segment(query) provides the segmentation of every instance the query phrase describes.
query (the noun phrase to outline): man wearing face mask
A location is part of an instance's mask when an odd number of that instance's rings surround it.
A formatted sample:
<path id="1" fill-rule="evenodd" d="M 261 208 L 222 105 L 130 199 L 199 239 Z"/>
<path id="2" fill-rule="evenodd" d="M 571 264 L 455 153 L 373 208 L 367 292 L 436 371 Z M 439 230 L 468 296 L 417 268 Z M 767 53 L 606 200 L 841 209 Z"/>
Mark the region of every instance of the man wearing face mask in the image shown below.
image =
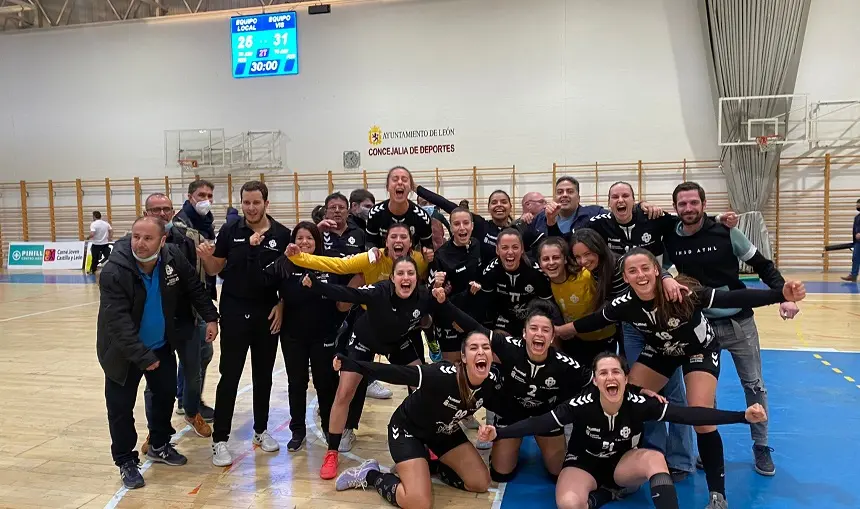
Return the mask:
<path id="1" fill-rule="evenodd" d="M 195 248 L 201 244 L 215 242 L 215 232 L 213 226 L 214 217 L 211 211 L 214 189 L 214 185 L 207 180 L 199 179 L 190 183 L 188 187 L 188 198 L 184 203 L 181 209 L 172 219 L 172 224 L 180 235 L 192 241 Z M 205 342 L 203 332 L 206 325 L 198 319 L 196 331 L 196 340 L 201 346 L 200 385 L 198 394 L 202 395 L 205 382 L 205 376 L 208 366 L 214 355 L 212 345 Z M 216 276 L 207 274 L 200 260 L 196 256 L 187 258 L 193 262 L 212 300 L 217 300 Z M 214 409 L 200 400 L 198 409 L 203 421 L 211 423 L 214 419 Z M 177 413 L 181 414 L 185 413 L 184 402 L 179 392 Z M 180 370 L 180 385 L 183 381 L 185 373 Z"/>
<path id="2" fill-rule="evenodd" d="M 858 213 L 854 220 L 852 234 L 852 240 L 854 244 L 852 260 L 852 268 L 849 275 L 840 279 L 851 282 L 857 282 L 858 274 L 860 271 L 860 200 L 857 200 L 856 205 L 856 209 Z"/>
<path id="3" fill-rule="evenodd" d="M 417 199 L 417 204 L 431 217 L 431 221 L 435 219 L 441 223 L 448 232 L 448 236 L 451 237 L 451 227 L 449 222 L 436 206 L 424 199 L 419 197 Z"/>
<path id="4" fill-rule="evenodd" d="M 206 331 L 208 341 L 214 340 L 218 333 L 218 312 L 206 293 L 194 269 L 176 245 L 166 244 L 165 223 L 157 217 L 147 216 L 135 221 L 129 234 L 116 242 L 110 259 L 102 271 L 100 282 L 100 305 L 97 326 L 97 355 L 105 376 L 105 395 L 111 439 L 111 451 L 114 462 L 119 467 L 123 485 L 129 489 L 143 487 L 145 482 L 138 468 L 138 454 L 134 449 L 137 439 L 133 411 L 141 378 L 145 377 L 152 392 L 152 407 L 147 420 L 151 439 L 146 455 L 147 460 L 175 466 L 186 464 L 187 458 L 175 450 L 169 441 L 174 432 L 170 422 L 176 384 L 176 363 L 173 350 L 182 347 L 187 338 L 181 336 L 173 325 L 179 308 L 190 303 L 207 324 Z"/>
<path id="5" fill-rule="evenodd" d="M 178 335 L 184 339 L 183 346 L 176 349 L 179 359 L 176 395 L 178 408 L 184 412 L 186 421 L 198 436 L 206 438 L 211 436 L 211 429 L 201 414 L 202 365 L 205 360 L 206 366 L 211 361 L 212 344 L 206 341 L 206 322 L 194 312 L 189 301 L 178 307 L 174 324 Z M 193 239 L 186 235 L 182 228 L 178 228 L 171 222 L 175 216 L 172 202 L 169 197 L 162 193 L 154 193 L 145 199 L 145 216 L 155 217 L 165 222 L 165 227 L 167 231 L 166 244 L 176 245 L 191 265 L 196 267 L 198 263 L 196 252 L 196 245 Z M 148 384 L 145 391 L 145 401 L 147 416 L 151 421 L 152 400 L 153 394 Z M 145 454 L 148 449 L 150 436 L 140 449 Z M 198 271 L 198 277 L 204 286 L 204 280 Z M 197 323 L 202 323 L 202 330 L 198 330 Z M 208 357 L 202 357 L 208 351 Z"/>
<path id="6" fill-rule="evenodd" d="M 365 189 L 357 189 L 351 192 L 349 199 L 349 214 L 348 221 L 354 226 L 366 231 L 366 224 L 370 211 L 375 204 L 375 198 L 372 193 Z"/>

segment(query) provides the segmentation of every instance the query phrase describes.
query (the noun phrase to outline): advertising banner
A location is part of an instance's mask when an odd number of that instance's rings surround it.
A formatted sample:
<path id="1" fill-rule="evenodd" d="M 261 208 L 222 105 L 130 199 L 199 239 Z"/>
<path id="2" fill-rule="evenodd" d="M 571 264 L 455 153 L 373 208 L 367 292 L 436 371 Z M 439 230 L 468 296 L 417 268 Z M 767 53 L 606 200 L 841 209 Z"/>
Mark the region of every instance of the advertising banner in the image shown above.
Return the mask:
<path id="1" fill-rule="evenodd" d="M 73 241 L 69 242 L 10 242 L 9 247 L 9 253 L 7 259 L 7 268 L 23 270 L 79 270 L 83 268 L 86 255 L 86 243 L 82 241 Z"/>

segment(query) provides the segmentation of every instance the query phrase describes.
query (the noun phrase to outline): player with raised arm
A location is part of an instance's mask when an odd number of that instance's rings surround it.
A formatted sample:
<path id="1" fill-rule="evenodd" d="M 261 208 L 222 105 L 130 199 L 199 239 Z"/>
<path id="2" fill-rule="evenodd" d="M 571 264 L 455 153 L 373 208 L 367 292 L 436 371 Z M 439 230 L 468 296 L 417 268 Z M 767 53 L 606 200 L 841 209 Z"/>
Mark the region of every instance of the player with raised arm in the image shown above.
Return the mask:
<path id="1" fill-rule="evenodd" d="M 469 335 L 463 343 L 460 360 L 454 363 L 446 361 L 420 366 L 398 366 L 354 360 L 339 356 L 334 365 L 342 374 L 371 375 L 389 383 L 412 386 L 416 388 L 393 413 L 388 426 L 388 441 L 390 454 L 395 463 L 396 473 L 382 473 L 376 460 L 367 460 L 357 467 L 345 470 L 336 480 L 337 490 L 373 486 L 381 496 L 394 505 L 403 508 L 427 508 L 432 506 L 431 471 L 435 470 L 441 480 L 450 486 L 467 491 L 481 493 L 486 492 L 491 481 L 487 467 L 460 427 L 460 421 L 470 416 L 500 389 L 499 376 L 492 365 L 493 354 L 488 336 L 476 332 Z M 429 460 L 429 450 L 438 455 L 438 461 Z"/>
<path id="2" fill-rule="evenodd" d="M 444 321 L 457 323 L 465 330 L 473 330 L 480 325 L 444 299 L 444 292 L 441 288 L 434 290 L 436 299 L 426 286 L 418 286 L 416 262 L 410 258 L 402 257 L 395 261 L 390 281 L 379 282 L 359 288 L 353 288 L 332 284 L 323 284 L 306 277 L 302 283 L 316 292 L 333 300 L 367 305 L 367 311 L 357 320 L 346 355 L 353 360 L 372 361 L 375 354 L 386 355 L 392 364 L 415 365 L 419 363 L 419 355 L 409 337 L 427 315 L 437 316 Z M 328 448 L 320 473 L 322 479 L 336 478 L 338 466 L 338 449 L 347 416 L 347 409 L 363 376 L 358 373 L 343 373 L 340 378 L 330 418 Z"/>
<path id="3" fill-rule="evenodd" d="M 648 392 L 628 384 L 628 369 L 625 359 L 613 353 L 605 352 L 595 357 L 593 387 L 544 414 L 521 421 L 505 428 L 482 426 L 478 435 L 485 440 L 503 440 L 541 433 L 573 423 L 574 429 L 562 470 L 556 488 L 556 502 L 559 509 L 580 509 L 588 507 L 589 494 L 599 487 L 618 488 L 636 488 L 649 480 L 654 506 L 658 509 L 675 509 L 679 507 L 676 491 L 663 455 L 652 449 L 637 449 L 645 421 L 668 421 L 698 426 L 760 422 L 767 418 L 764 409 L 758 404 L 752 405 L 744 412 L 733 412 L 701 407 L 680 407 L 672 405 Z"/>
<path id="4" fill-rule="evenodd" d="M 633 248 L 622 258 L 624 279 L 630 286 L 630 290 L 599 311 L 574 322 L 573 326 L 576 331 L 586 332 L 602 328 L 611 323 L 622 321 L 632 323 L 646 338 L 646 346 L 631 370 L 629 383 L 654 391 L 660 391 L 677 368 L 682 367 L 687 388 L 687 403 L 692 406 L 713 407 L 720 366 L 720 346 L 709 321 L 703 314 L 704 309 L 741 307 L 746 308 L 760 307 L 788 301 L 797 302 L 805 298 L 805 289 L 802 282 L 786 282 L 782 289 L 757 290 L 745 289 L 722 291 L 700 286 L 696 280 L 679 277 L 689 290 L 681 302 L 671 302 L 663 295 L 659 264 L 653 254 L 641 248 Z M 719 433 L 714 426 L 697 425 L 695 431 L 710 493 L 708 509 L 726 509 L 723 448 Z"/>
<path id="5" fill-rule="evenodd" d="M 366 241 L 368 249 L 374 247 L 383 248 L 389 227 L 393 224 L 405 224 L 410 231 L 413 245 L 432 250 L 432 230 L 430 216 L 419 206 L 407 198 L 414 187 L 414 183 L 411 173 L 405 167 L 396 166 L 388 172 L 386 182 L 389 198 L 377 204 L 370 210 L 366 225 Z"/>

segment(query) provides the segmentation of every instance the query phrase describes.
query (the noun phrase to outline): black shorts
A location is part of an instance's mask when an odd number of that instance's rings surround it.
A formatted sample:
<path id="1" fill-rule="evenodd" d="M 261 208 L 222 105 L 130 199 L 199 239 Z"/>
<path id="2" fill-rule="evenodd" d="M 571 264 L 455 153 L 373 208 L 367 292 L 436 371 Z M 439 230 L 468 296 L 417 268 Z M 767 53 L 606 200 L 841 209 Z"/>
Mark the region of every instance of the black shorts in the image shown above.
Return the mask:
<path id="1" fill-rule="evenodd" d="M 622 488 L 614 482 L 614 472 L 623 454 L 615 455 L 618 457 L 604 458 L 597 458 L 592 456 L 585 452 L 575 454 L 568 451 L 563 462 L 563 469 L 570 467 L 578 468 L 587 472 L 594 478 L 599 488 L 601 487 L 616 490 Z"/>
<path id="2" fill-rule="evenodd" d="M 499 428 L 503 428 L 525 419 L 527 419 L 529 416 L 521 414 L 505 412 L 509 417 L 508 419 L 503 415 L 496 413 L 495 427 Z M 555 437 L 564 435 L 564 427 L 559 427 L 549 432 L 536 435 L 534 436 L 547 437 Z"/>
<path id="3" fill-rule="evenodd" d="M 373 345 L 368 346 L 357 339 L 354 333 L 350 337 L 347 347 L 347 357 L 354 360 L 372 362 L 377 354 L 382 355 L 387 357 L 389 363 L 399 365 L 407 365 L 424 356 L 419 356 L 410 337 L 402 338 L 399 344 L 379 346 Z"/>
<path id="4" fill-rule="evenodd" d="M 436 338 L 442 352 L 450 353 L 451 352 L 461 352 L 462 338 L 460 333 L 456 329 L 435 327 Z"/>
<path id="5" fill-rule="evenodd" d="M 720 350 L 718 342 L 714 340 L 709 346 L 694 354 L 688 355 L 671 356 L 657 350 L 647 343 L 636 361 L 659 373 L 667 378 L 671 378 L 678 367 L 682 367 L 683 374 L 699 371 L 706 372 L 718 379 L 720 371 Z"/>
<path id="6" fill-rule="evenodd" d="M 390 454 L 394 462 L 398 463 L 413 459 L 422 458 L 429 461 L 428 447 L 437 457 L 441 457 L 446 453 L 464 443 L 469 443 L 469 439 L 461 429 L 457 429 L 454 433 L 449 435 L 438 433 L 429 438 L 424 439 L 413 433 L 408 422 L 402 416 L 395 412 L 388 425 L 388 442 Z"/>

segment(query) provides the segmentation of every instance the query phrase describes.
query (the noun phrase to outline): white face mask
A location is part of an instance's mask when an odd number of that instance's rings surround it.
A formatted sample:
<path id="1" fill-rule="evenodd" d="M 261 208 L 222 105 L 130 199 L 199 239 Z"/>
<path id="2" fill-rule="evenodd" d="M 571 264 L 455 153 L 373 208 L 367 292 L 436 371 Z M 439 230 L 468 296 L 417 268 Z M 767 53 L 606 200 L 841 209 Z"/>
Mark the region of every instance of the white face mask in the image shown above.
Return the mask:
<path id="1" fill-rule="evenodd" d="M 154 253 L 154 254 L 150 256 L 145 258 L 140 258 L 133 250 L 132 253 L 133 255 L 136 260 L 141 263 L 147 263 L 156 260 L 158 257 L 160 252 L 160 248 L 159 250 Z"/>
<path id="2" fill-rule="evenodd" d="M 202 216 L 206 216 L 211 210 L 211 202 L 208 200 L 203 200 L 196 203 L 194 207 L 198 214 Z"/>

